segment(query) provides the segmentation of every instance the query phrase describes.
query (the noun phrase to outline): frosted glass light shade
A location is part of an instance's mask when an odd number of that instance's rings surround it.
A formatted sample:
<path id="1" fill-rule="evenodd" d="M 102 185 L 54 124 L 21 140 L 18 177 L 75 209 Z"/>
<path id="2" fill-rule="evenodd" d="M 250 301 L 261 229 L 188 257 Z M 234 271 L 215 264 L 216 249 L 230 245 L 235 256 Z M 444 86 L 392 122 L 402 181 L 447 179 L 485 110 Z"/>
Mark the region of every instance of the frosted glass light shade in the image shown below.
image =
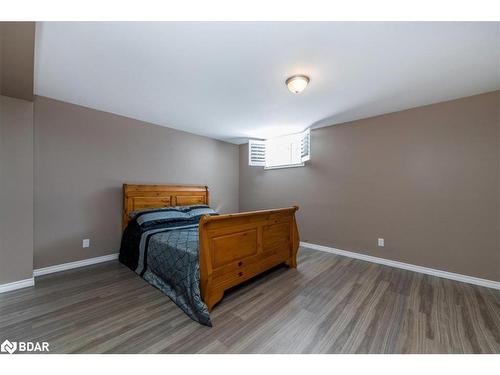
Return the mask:
<path id="1" fill-rule="evenodd" d="M 309 82 L 309 77 L 308 77 L 304 75 L 295 75 L 291 77 L 290 77 L 286 80 L 286 84 L 290 92 L 297 94 L 303 91 L 308 84 Z"/>

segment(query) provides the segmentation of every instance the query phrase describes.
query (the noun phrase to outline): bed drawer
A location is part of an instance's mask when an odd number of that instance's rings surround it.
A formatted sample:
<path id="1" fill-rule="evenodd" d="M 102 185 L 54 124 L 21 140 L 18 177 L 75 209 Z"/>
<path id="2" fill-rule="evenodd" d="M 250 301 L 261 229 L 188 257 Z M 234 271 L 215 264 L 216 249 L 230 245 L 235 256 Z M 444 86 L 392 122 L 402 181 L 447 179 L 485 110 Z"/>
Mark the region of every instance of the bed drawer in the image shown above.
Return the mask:
<path id="1" fill-rule="evenodd" d="M 268 258 L 276 255 L 278 251 L 270 251 L 270 252 L 254 254 L 237 260 L 219 267 L 213 269 L 212 275 L 215 278 L 237 271 L 241 271 L 241 269 L 248 267 L 256 263 L 260 263 L 264 261 Z M 290 254 L 287 252 L 283 252 L 282 257 L 287 258 Z"/>
<path id="2" fill-rule="evenodd" d="M 290 257 L 289 252 L 273 252 L 275 251 L 266 254 L 262 254 L 259 258 L 261 259 L 251 259 L 252 263 L 245 265 L 245 260 L 241 261 L 231 268 L 227 267 L 218 270 L 214 270 L 213 276 L 214 276 L 213 282 L 217 287 L 228 288 L 234 286 L 259 274 L 266 270 L 286 261 Z"/>

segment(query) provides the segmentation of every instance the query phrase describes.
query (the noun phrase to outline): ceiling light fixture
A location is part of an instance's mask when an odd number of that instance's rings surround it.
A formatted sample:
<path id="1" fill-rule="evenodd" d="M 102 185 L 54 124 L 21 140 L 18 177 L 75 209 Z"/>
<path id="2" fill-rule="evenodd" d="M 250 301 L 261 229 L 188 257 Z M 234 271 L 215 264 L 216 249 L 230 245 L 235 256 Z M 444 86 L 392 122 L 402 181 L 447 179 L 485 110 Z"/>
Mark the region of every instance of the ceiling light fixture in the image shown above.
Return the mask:
<path id="1" fill-rule="evenodd" d="M 302 75 L 296 75 L 289 77 L 285 82 L 290 92 L 295 93 L 293 94 L 298 94 L 302 92 L 308 84 L 310 80 L 308 76 Z"/>

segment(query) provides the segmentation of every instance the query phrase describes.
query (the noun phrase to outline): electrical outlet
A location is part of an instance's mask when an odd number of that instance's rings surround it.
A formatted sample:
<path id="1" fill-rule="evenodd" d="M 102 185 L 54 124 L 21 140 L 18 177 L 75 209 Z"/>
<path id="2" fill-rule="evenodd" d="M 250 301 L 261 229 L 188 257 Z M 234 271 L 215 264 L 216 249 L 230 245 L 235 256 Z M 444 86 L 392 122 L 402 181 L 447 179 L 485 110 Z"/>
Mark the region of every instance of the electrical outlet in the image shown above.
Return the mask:
<path id="1" fill-rule="evenodd" d="M 378 238 L 378 246 L 380 247 L 384 247 L 384 239 L 382 238 Z"/>
<path id="2" fill-rule="evenodd" d="M 90 239 L 83 239 L 82 243 L 82 247 L 85 248 L 89 248 L 90 246 Z"/>

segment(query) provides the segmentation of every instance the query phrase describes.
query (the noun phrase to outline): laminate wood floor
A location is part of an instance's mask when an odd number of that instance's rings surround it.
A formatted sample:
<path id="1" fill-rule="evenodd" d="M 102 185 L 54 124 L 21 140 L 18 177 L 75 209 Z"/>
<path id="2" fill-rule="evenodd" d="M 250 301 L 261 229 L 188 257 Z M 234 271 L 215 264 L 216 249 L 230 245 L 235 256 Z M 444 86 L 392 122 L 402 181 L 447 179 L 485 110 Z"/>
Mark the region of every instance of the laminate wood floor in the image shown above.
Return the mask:
<path id="1" fill-rule="evenodd" d="M 484 288 L 302 248 L 299 256 L 298 269 L 278 268 L 229 292 L 212 313 L 213 328 L 204 327 L 191 320 L 167 297 L 118 262 L 111 262 L 36 278 L 36 287 L 0 294 L 0 340 L 25 341 L 49 341 L 51 353 L 500 353 L 500 291 Z"/>

